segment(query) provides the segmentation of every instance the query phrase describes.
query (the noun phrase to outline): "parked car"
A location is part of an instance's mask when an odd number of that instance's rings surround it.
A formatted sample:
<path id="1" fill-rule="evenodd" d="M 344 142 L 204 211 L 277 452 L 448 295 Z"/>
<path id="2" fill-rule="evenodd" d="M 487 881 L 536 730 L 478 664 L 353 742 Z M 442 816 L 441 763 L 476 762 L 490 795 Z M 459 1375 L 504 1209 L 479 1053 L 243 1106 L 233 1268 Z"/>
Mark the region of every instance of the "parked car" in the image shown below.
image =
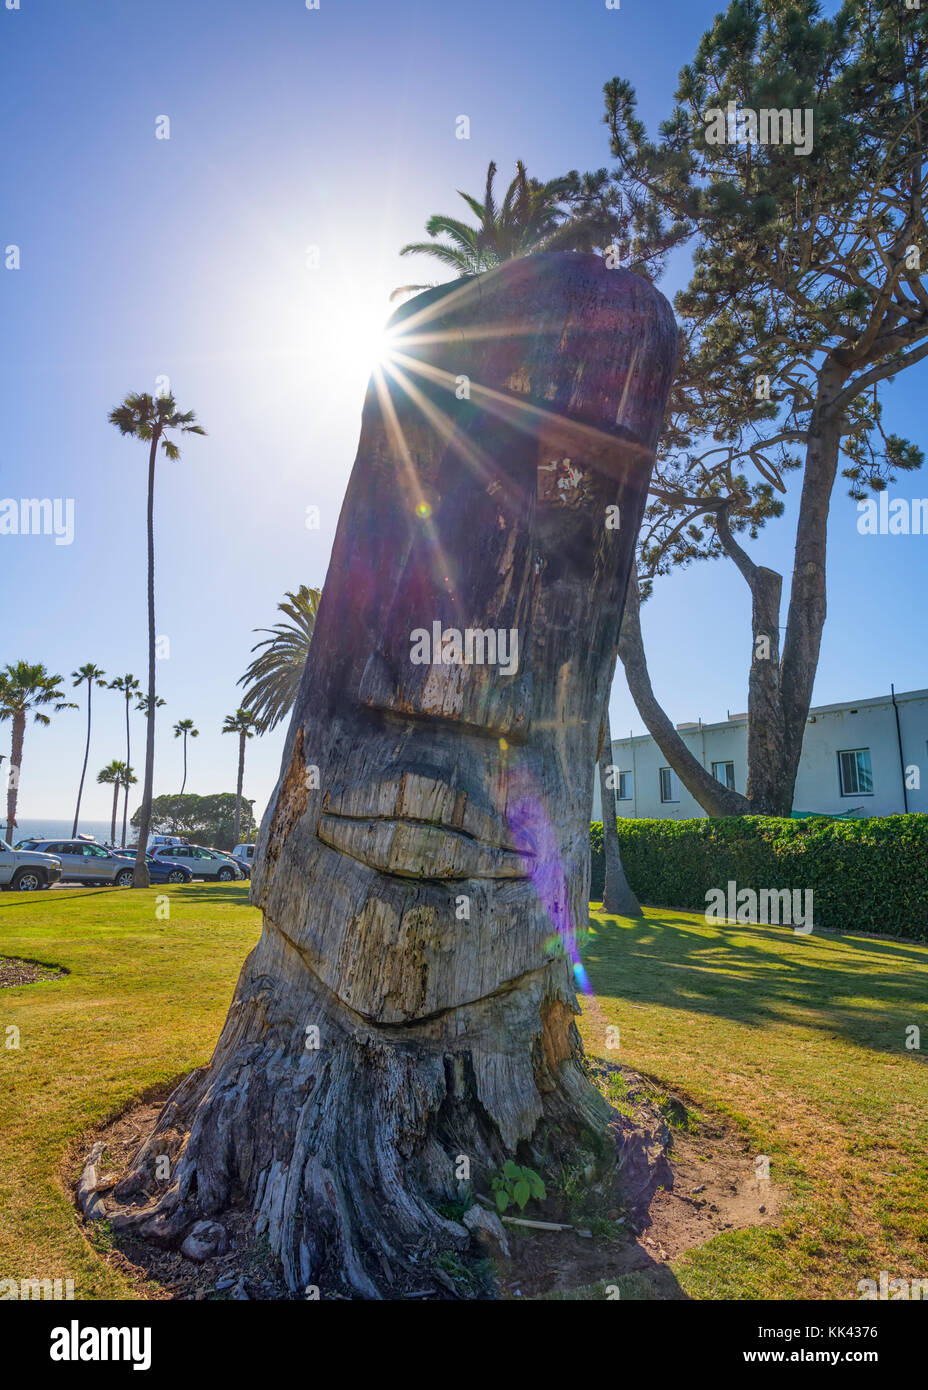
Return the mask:
<path id="1" fill-rule="evenodd" d="M 148 850 L 146 857 L 151 884 L 168 882 L 175 883 L 187 883 L 192 881 L 193 876 L 185 866 L 158 859 L 152 850 Z M 111 848 L 108 852 L 134 864 L 137 852 L 136 846 L 123 848 Z"/>
<path id="2" fill-rule="evenodd" d="M 160 859 L 153 853 L 149 852 L 146 858 L 151 883 L 188 883 L 192 881 L 193 875 L 187 866 L 178 862 Z"/>
<path id="3" fill-rule="evenodd" d="M 131 887 L 133 875 L 132 866 L 124 856 L 118 855 L 93 842 L 79 839 L 29 841 L 29 848 L 46 856 L 51 855 L 60 862 L 60 878 L 62 882 L 75 882 L 87 885 L 111 885 L 122 888 Z"/>
<path id="4" fill-rule="evenodd" d="M 228 854 L 199 846 L 186 844 L 187 845 L 162 845 L 155 848 L 153 855 L 156 859 L 186 867 L 195 878 L 224 881 L 245 878 L 245 873 Z"/>
<path id="5" fill-rule="evenodd" d="M 237 845 L 232 852 L 232 857 L 239 865 L 250 879 L 256 846 L 254 843 Z"/>
<path id="6" fill-rule="evenodd" d="M 61 878 L 61 864 L 58 858 L 50 854 L 34 850 L 31 842 L 20 842 L 23 847 L 14 850 L 5 840 L 0 839 L 0 887 L 5 891 L 33 891 L 49 887 Z"/>

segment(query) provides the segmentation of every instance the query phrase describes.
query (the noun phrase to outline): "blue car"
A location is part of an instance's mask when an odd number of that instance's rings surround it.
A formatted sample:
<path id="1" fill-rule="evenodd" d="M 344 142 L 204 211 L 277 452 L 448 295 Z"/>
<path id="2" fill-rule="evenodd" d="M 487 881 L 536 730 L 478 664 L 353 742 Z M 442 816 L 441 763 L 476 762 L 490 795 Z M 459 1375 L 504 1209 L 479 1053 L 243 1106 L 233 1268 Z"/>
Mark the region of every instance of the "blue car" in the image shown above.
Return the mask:
<path id="1" fill-rule="evenodd" d="M 146 856 L 151 884 L 171 883 L 176 884 L 193 882 L 193 876 L 191 872 L 185 865 L 159 859 L 150 852 Z M 113 849 L 113 853 L 134 863 L 136 855 L 136 850 L 129 848 L 124 849 Z"/>
<path id="2" fill-rule="evenodd" d="M 193 882 L 193 876 L 190 870 L 184 865 L 161 860 L 149 853 L 146 858 L 151 884 L 164 883 L 171 883 L 176 884 Z"/>

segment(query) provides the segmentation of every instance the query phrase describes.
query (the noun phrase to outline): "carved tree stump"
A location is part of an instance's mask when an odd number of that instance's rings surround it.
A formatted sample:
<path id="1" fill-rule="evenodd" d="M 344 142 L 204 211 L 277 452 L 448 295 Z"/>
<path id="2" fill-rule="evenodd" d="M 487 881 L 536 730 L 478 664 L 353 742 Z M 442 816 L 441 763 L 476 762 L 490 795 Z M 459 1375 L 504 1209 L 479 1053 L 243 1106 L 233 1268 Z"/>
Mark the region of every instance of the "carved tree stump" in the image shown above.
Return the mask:
<path id="1" fill-rule="evenodd" d="M 478 1185 L 510 1155 L 540 1165 L 542 1144 L 598 1149 L 608 1166 L 608 1109 L 585 1073 L 576 1026 L 574 931 L 587 920 L 589 819 L 600 722 L 635 544 L 675 356 L 676 330 L 668 304 L 647 282 L 588 255 L 558 252 L 512 261 L 493 273 L 424 293 L 397 311 L 395 353 L 367 390 L 357 457 L 344 501 L 310 655 L 290 724 L 280 778 L 262 825 L 251 892 L 264 917 L 263 935 L 246 962 L 212 1061 L 177 1088 L 108 1207 L 114 1223 L 175 1246 L 194 1222 L 245 1205 L 279 1257 L 293 1290 L 312 1284 L 379 1298 L 428 1267 L 428 1253 L 465 1244 L 468 1234 L 435 1208 L 457 1192 L 464 1156 Z M 170 1156 L 170 1177 L 156 1177 L 156 1156 Z"/>

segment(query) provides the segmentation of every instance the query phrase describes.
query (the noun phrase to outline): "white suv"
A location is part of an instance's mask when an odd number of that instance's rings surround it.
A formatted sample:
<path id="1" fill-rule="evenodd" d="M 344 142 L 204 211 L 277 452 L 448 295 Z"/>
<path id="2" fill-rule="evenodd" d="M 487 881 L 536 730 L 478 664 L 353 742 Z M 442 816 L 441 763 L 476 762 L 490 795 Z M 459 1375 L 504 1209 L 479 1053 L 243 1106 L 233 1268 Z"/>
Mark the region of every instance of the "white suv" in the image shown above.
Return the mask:
<path id="1" fill-rule="evenodd" d="M 194 878 L 229 881 L 246 877 L 245 873 L 230 856 L 221 852 L 187 844 L 158 845 L 152 852 L 157 859 L 169 863 L 176 863 L 185 866 Z"/>
<path id="2" fill-rule="evenodd" d="M 250 877 L 256 848 L 254 843 L 236 845 L 231 855 L 236 861 L 248 877 Z"/>

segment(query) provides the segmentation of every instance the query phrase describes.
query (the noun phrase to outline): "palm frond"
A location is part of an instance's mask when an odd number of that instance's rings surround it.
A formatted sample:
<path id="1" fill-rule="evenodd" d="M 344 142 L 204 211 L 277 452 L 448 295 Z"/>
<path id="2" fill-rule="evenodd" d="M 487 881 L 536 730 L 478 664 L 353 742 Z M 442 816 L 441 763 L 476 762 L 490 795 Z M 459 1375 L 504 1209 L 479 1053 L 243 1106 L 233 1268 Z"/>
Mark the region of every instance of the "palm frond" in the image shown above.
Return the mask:
<path id="1" fill-rule="evenodd" d="M 572 249 L 586 249 L 594 234 L 592 224 L 582 231 L 570 209 L 582 191 L 576 172 L 543 183 L 528 177 L 523 160 L 516 163 L 516 174 L 506 190 L 501 205 L 497 206 L 493 186 L 498 167 L 492 160 L 488 166 L 484 202 L 458 189 L 459 195 L 478 219 L 476 228 L 442 213 L 428 219 L 425 230 L 434 241 L 411 243 L 401 248 L 400 255 L 427 254 L 454 271 L 460 277 L 478 274 L 508 260 L 557 245 Z M 410 286 L 395 290 L 391 300 L 406 291 L 424 287 Z M 560 230 L 566 225 L 571 226 L 571 234 Z"/>
<path id="2" fill-rule="evenodd" d="M 497 170 L 496 161 L 489 161 L 484 200 L 484 210 L 483 219 L 484 225 L 492 225 L 496 223 L 498 215 L 493 193 L 493 184 Z"/>
<path id="3" fill-rule="evenodd" d="M 476 198 L 459 189 L 458 194 L 468 205 L 474 213 L 482 225 L 485 221 L 486 215 L 484 205 L 479 202 Z"/>
<path id="4" fill-rule="evenodd" d="M 431 238 L 444 234 L 463 251 L 471 253 L 477 249 L 479 242 L 479 229 L 475 230 L 459 220 L 444 214 L 435 214 L 427 220 L 426 231 Z"/>
<path id="5" fill-rule="evenodd" d="M 392 291 L 389 297 L 389 302 L 392 302 L 402 295 L 416 293 L 436 287 L 434 283 L 428 284 L 419 284 L 399 286 Z"/>
<path id="6" fill-rule="evenodd" d="M 237 683 L 245 688 L 244 701 L 255 717 L 257 732 L 262 734 L 270 731 L 290 712 L 296 697 L 314 631 L 321 591 L 301 585 L 296 594 L 288 590 L 278 609 L 290 622 L 276 624 L 272 629 L 256 629 L 257 633 L 268 633 L 266 637 L 252 647 L 253 660 Z"/>
<path id="7" fill-rule="evenodd" d="M 469 257 L 457 249 L 437 242 L 433 244 L 427 243 L 416 243 L 405 246 L 400 251 L 400 255 L 413 254 L 421 254 L 428 255 L 455 269 L 460 277 L 475 272 L 477 257 Z"/>

